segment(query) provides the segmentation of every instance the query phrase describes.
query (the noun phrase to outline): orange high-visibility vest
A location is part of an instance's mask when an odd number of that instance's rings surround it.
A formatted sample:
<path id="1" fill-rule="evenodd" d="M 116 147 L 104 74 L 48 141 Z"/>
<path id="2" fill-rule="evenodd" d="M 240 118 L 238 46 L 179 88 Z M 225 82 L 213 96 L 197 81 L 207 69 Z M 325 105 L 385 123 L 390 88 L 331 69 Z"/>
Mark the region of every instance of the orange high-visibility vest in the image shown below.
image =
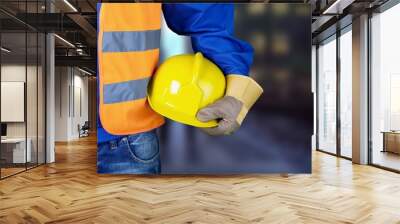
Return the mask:
<path id="1" fill-rule="evenodd" d="M 143 132 L 159 127 L 164 123 L 164 118 L 151 109 L 147 101 L 147 86 L 151 77 L 155 70 L 159 59 L 160 32 L 161 24 L 161 3 L 103 3 L 100 8 L 99 17 L 98 45 L 99 111 L 100 120 L 104 129 L 111 134 L 118 135 L 125 135 Z"/>

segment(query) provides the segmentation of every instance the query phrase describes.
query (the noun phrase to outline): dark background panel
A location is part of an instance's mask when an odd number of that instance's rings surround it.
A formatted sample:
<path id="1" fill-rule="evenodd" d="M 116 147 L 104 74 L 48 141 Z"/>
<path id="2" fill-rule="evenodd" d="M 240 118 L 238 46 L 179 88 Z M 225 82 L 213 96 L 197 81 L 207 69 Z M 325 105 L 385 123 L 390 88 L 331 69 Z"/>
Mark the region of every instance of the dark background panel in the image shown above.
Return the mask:
<path id="1" fill-rule="evenodd" d="M 240 130 L 232 135 L 219 137 L 209 136 L 195 128 L 169 121 L 160 130 L 160 138 L 162 158 L 162 172 L 167 174 L 206 173 L 210 174 L 223 173 L 311 173 L 311 138 L 313 127 L 313 99 L 311 91 L 311 10 L 308 4 L 273 4 L 253 3 L 251 4 L 236 4 L 235 25 L 235 35 L 251 43 L 255 50 L 254 63 L 251 70 L 251 76 L 257 80 L 264 89 L 264 93 L 247 116 Z"/>

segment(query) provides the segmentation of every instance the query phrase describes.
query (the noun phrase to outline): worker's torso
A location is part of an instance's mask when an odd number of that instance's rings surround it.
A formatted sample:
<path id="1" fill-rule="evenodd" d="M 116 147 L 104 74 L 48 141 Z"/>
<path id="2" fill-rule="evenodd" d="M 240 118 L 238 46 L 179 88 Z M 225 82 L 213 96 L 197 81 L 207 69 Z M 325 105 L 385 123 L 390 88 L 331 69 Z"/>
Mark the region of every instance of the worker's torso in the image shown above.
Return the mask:
<path id="1" fill-rule="evenodd" d="M 100 7 L 98 30 L 98 65 L 99 99 L 99 115 L 102 126 L 109 133 L 115 135 L 127 135 L 147 131 L 159 127 L 164 121 L 163 117 L 154 112 L 149 106 L 147 99 L 147 86 L 151 77 L 155 70 L 159 59 L 160 32 L 161 24 L 161 4 L 157 3 L 139 3 L 135 4 L 113 3 L 103 3 Z"/>

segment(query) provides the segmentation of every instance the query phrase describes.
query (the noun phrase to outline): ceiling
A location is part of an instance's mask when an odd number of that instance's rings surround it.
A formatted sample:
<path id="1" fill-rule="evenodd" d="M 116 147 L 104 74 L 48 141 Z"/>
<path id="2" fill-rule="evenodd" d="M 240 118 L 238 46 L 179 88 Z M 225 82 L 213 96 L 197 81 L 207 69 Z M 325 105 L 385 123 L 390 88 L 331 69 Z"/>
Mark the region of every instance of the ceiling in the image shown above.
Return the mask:
<path id="1" fill-rule="evenodd" d="M 339 30 L 347 26 L 352 23 L 352 18 L 361 14 L 371 12 L 385 3 L 389 0 L 309 0 L 308 3 L 310 3 L 312 7 L 312 12 L 313 16 L 312 21 L 312 35 L 314 44 L 318 43 L 323 40 L 335 33 Z"/>
<path id="2" fill-rule="evenodd" d="M 72 65 L 86 68 L 95 74 L 96 66 L 96 8 L 97 0 L 47 0 L 47 6 L 45 0 L 0 0 L 0 24 L 2 32 L 2 46 L 12 50 L 7 56 L 8 60 L 12 60 L 17 61 L 27 57 L 28 59 L 36 57 L 37 45 L 41 49 L 43 44 L 36 44 L 36 33 L 53 32 L 57 35 L 55 39 L 55 43 L 56 65 Z M 29 34 L 30 31 L 35 34 Z"/>
<path id="3" fill-rule="evenodd" d="M 96 72 L 96 24 L 97 22 L 96 9 L 97 0 L 47 0 L 47 6 L 45 0 L 0 0 L 0 25 L 3 33 L 2 38 L 2 45 L 12 49 L 14 51 L 9 56 L 21 57 L 27 53 L 29 57 L 36 52 L 36 41 L 32 40 L 33 36 L 29 35 L 25 41 L 25 31 L 32 32 L 54 32 L 59 36 L 55 39 L 56 51 L 56 65 L 72 65 L 84 67 L 92 71 Z M 348 15 L 353 15 L 378 6 L 388 0 L 267 0 L 265 1 L 253 1 L 257 2 L 280 3 L 307 3 L 311 5 L 312 13 L 313 39 L 323 34 L 339 20 Z M 338 1 L 343 2 L 343 8 L 341 13 L 325 14 L 323 13 Z M 116 2 L 109 0 L 103 0 L 103 2 Z M 25 50 L 26 40 L 28 44 L 27 50 Z"/>

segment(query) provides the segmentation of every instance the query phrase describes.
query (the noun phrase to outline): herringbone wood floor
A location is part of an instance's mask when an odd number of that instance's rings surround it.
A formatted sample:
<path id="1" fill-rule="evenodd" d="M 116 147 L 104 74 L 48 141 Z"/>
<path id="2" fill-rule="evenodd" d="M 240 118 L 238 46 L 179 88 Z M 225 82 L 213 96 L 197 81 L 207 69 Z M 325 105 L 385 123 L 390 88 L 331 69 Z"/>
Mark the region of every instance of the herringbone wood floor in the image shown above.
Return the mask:
<path id="1" fill-rule="evenodd" d="M 87 138 L 80 141 L 57 145 L 57 163 L 40 167 L 7 179 L 0 181 L 0 223 L 160 223 L 318 223 L 400 223 L 400 175 L 367 166 L 352 165 L 351 162 L 318 152 L 313 153 L 313 175 L 291 175 L 287 177 L 276 175 L 251 175 L 220 177 L 210 176 L 174 176 L 152 177 L 126 175 L 122 176 L 102 175 L 96 174 L 96 146 L 94 138 Z"/>

